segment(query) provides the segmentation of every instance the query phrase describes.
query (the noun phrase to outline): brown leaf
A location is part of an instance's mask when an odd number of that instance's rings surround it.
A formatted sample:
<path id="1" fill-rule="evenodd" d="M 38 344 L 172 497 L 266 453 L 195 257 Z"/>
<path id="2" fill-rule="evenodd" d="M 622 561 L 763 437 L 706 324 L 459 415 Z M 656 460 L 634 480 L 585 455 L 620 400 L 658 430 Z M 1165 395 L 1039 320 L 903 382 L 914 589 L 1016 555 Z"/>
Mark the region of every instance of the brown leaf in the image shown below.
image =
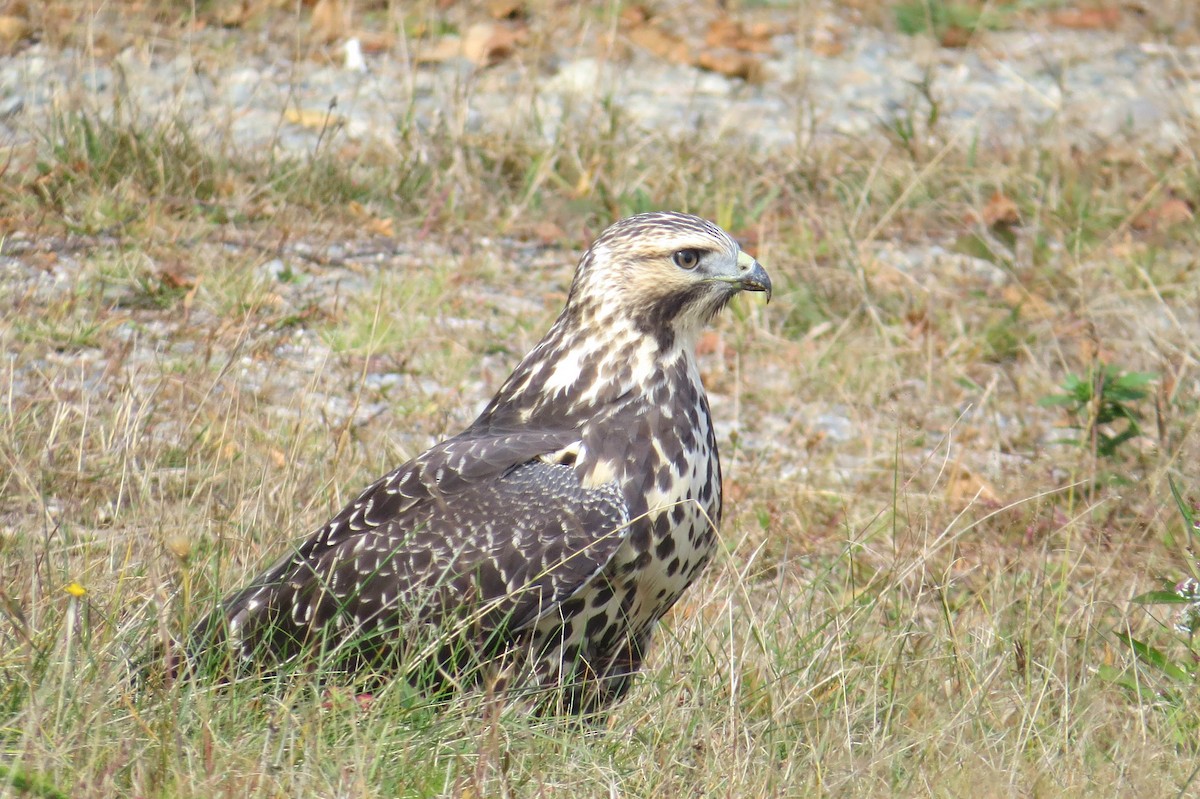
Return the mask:
<path id="1" fill-rule="evenodd" d="M 327 44 L 335 41 L 343 36 L 348 28 L 347 13 L 343 0 L 317 0 L 312 11 L 310 33 L 311 39 L 322 44 Z"/>
<path id="2" fill-rule="evenodd" d="M 991 196 L 982 210 L 981 215 L 983 221 L 987 226 L 992 227 L 999 225 L 1012 226 L 1020 224 L 1020 216 L 1018 208 L 1013 200 L 997 190 Z"/>
<path id="3" fill-rule="evenodd" d="M 362 51 L 369 54 L 374 53 L 380 53 L 390 50 L 395 44 L 395 36 L 389 33 L 384 33 L 368 31 L 362 31 L 357 34 Z"/>
<path id="4" fill-rule="evenodd" d="M 465 59 L 480 67 L 491 66 L 512 55 L 518 46 L 526 40 L 526 33 L 523 27 L 512 27 L 497 23 L 484 22 L 472 25 L 463 37 L 449 36 L 441 38 L 433 47 L 426 49 L 418 54 L 417 61 L 426 63 L 447 61 L 459 58 Z"/>
<path id="5" fill-rule="evenodd" d="M 525 32 L 523 28 L 512 28 L 504 25 L 492 23 L 478 23 L 469 28 L 463 40 L 463 53 L 466 58 L 478 66 L 490 66 L 511 56 L 519 45 L 525 41 Z"/>
<path id="6" fill-rule="evenodd" d="M 356 201 L 351 201 L 347 207 L 350 213 L 362 226 L 367 232 L 384 237 L 395 237 L 392 217 L 379 216 L 367 207 Z"/>
<path id="7" fill-rule="evenodd" d="M 703 51 L 697 61 L 697 66 L 703 69 L 718 73 L 726 76 L 740 78 L 749 83 L 757 83 L 761 81 L 763 72 L 761 62 L 753 56 L 739 52 L 727 50 L 723 51 Z"/>
<path id="8" fill-rule="evenodd" d="M 942 32 L 939 41 L 942 46 L 948 48 L 962 48 L 967 46 L 970 42 L 972 38 L 972 31 L 966 28 L 955 25 L 949 25 Z"/>
<path id="9" fill-rule="evenodd" d="M 790 30 L 789 26 L 772 22 L 757 22 L 744 27 L 748 37 L 759 40 L 768 40 L 775 36 L 788 33 Z"/>
<path id="10" fill-rule="evenodd" d="M 1132 220 L 1131 225 L 1135 230 L 1164 230 L 1180 224 L 1192 222 L 1194 218 L 1194 212 L 1189 203 L 1184 200 L 1173 197 L 1169 197 L 1145 210 Z"/>
<path id="11" fill-rule="evenodd" d="M 706 33 L 705 44 L 710 47 L 729 47 L 734 46 L 733 42 L 743 35 L 740 23 L 727 16 L 721 16 L 711 22 Z"/>
<path id="12" fill-rule="evenodd" d="M 693 60 L 688 45 L 682 38 L 666 32 L 652 24 L 644 24 L 631 28 L 628 33 L 629 38 L 637 45 L 660 57 L 675 63 L 691 64 Z"/>
<path id="13" fill-rule="evenodd" d="M 169 288 L 192 288 L 195 283 L 194 279 L 186 273 L 184 265 L 179 261 L 164 264 L 159 267 L 158 272 L 159 278 L 163 285 Z"/>
<path id="14" fill-rule="evenodd" d="M 23 40 L 32 35 L 32 27 L 27 18 L 10 14 L 0 15 L 0 53 L 9 53 Z"/>
<path id="15" fill-rule="evenodd" d="M 727 16 L 722 16 L 717 18 L 710 24 L 706 34 L 705 43 L 708 48 L 731 48 L 752 53 L 769 54 L 774 52 L 770 39 L 777 32 L 774 26 L 762 22 L 748 27 L 744 23 Z"/>
<path id="16" fill-rule="evenodd" d="M 1071 29 L 1082 30 L 1115 29 L 1121 20 L 1121 12 L 1118 7 L 1093 8 L 1065 9 L 1053 12 L 1049 15 L 1049 19 L 1052 24 Z"/>
<path id="17" fill-rule="evenodd" d="M 393 238 L 395 235 L 393 223 L 393 219 L 389 217 L 377 217 L 368 221 L 365 226 L 366 232 L 379 236 L 389 238 Z"/>

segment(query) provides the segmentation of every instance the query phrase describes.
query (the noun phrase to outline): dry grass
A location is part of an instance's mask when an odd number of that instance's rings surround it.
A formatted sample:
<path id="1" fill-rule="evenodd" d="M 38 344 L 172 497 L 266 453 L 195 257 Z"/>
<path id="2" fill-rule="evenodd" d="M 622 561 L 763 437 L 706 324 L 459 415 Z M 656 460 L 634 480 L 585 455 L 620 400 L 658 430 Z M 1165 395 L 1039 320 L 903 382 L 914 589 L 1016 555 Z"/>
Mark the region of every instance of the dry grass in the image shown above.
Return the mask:
<path id="1" fill-rule="evenodd" d="M 426 160 L 398 165 L 369 149 L 332 147 L 302 162 L 215 153 L 168 119 L 152 125 L 65 111 L 33 150 L 14 152 L 0 195 L 6 230 L 0 303 L 0 786 L 42 796 L 879 796 L 1182 796 L 1195 792 L 1200 710 L 1193 681 L 1172 680 L 1117 636 L 1125 631 L 1192 669 L 1189 645 L 1128 598 L 1188 572 L 1186 538 L 1165 481 L 1200 492 L 1200 287 L 1197 226 L 1145 222 L 1165 198 L 1200 199 L 1200 131 L 1174 156 L 1123 150 L 1062 151 L 1047 139 L 984 159 L 933 134 L 918 151 L 899 141 L 772 155 L 579 123 L 548 153 L 524 138 L 412 131 Z M 703 361 L 716 417 L 737 433 L 722 440 L 729 504 L 722 555 L 666 622 L 646 674 L 600 736 L 489 706 L 476 696 L 435 708 L 397 688 L 364 713 L 305 684 L 271 691 L 179 686 L 134 696 L 121 685 L 126 660 L 167 629 L 178 630 L 373 477 L 466 423 L 557 313 L 580 245 L 610 220 L 648 201 L 710 216 L 733 228 L 771 271 L 778 290 L 770 308 L 739 302 L 707 341 Z M 1159 375 L 1148 398 L 1132 402 L 1145 430 L 1110 457 L 1064 442 L 1066 414 L 1037 402 L 1098 363 Z M 997 192 L 1013 202 L 1020 225 L 980 222 Z"/>

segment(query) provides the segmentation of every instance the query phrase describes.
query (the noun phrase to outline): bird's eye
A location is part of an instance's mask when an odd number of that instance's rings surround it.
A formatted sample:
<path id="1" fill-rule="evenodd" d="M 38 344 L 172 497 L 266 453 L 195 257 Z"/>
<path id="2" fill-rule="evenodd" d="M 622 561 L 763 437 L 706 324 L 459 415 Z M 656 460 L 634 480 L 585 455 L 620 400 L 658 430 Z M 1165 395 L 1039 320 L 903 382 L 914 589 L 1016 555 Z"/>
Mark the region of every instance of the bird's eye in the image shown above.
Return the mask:
<path id="1" fill-rule="evenodd" d="M 674 253 L 673 260 L 676 266 L 686 270 L 692 270 L 698 265 L 701 259 L 701 254 L 699 250 L 693 249 L 684 249 Z"/>

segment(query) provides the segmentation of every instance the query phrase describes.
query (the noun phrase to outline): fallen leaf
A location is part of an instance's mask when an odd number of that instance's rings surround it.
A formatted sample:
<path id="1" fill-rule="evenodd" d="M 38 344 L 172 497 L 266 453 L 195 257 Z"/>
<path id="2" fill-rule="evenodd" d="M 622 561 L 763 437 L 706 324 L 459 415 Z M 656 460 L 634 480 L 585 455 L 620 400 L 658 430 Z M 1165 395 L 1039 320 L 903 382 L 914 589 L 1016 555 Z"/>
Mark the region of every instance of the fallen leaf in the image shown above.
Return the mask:
<path id="1" fill-rule="evenodd" d="M 765 23 L 759 23 L 749 27 L 739 21 L 727 16 L 721 16 L 712 21 L 706 33 L 705 43 L 708 48 L 731 48 L 743 51 L 769 55 L 775 51 L 771 44 L 771 39 L 777 32 L 775 28 Z"/>
<path id="2" fill-rule="evenodd" d="M 463 55 L 473 63 L 479 66 L 491 66 L 511 56 L 519 44 L 523 43 L 525 36 L 524 29 L 493 23 L 477 23 L 469 28 L 462 42 Z"/>
<path id="3" fill-rule="evenodd" d="M 756 22 L 744 28 L 748 36 L 753 39 L 762 40 L 768 40 L 775 36 L 789 33 L 790 29 L 789 26 L 772 22 Z"/>
<path id="4" fill-rule="evenodd" d="M 723 51 L 703 51 L 696 63 L 700 68 L 727 76 L 743 79 L 748 83 L 756 83 L 761 82 L 763 73 L 762 66 L 759 60 L 753 56 L 737 51 L 727 50 Z"/>
<path id="5" fill-rule="evenodd" d="M 981 215 L 983 221 L 987 226 L 992 227 L 999 225 L 1012 226 L 1020 224 L 1020 216 L 1018 207 L 1013 200 L 997 190 L 991 196 L 982 210 Z"/>
<path id="6" fill-rule="evenodd" d="M 1142 231 L 1153 230 L 1164 230 L 1180 224 L 1189 223 L 1194 220 L 1194 212 L 1189 203 L 1184 200 L 1173 197 L 1169 197 L 1138 214 L 1132 221 L 1131 225 L 1134 229 Z"/>
<path id="7" fill-rule="evenodd" d="M 317 0 L 312 10 L 310 33 L 311 39 L 322 44 L 328 44 L 342 37 L 348 28 L 348 23 L 346 9 L 342 0 Z"/>
<path id="8" fill-rule="evenodd" d="M 183 263 L 175 261 L 170 263 L 161 265 L 158 270 L 159 279 L 165 287 L 174 289 L 185 288 L 191 289 L 195 282 L 186 272 Z"/>
<path id="9" fill-rule="evenodd" d="M 358 221 L 367 232 L 386 237 L 394 237 L 393 221 L 392 217 L 379 216 L 367 207 L 356 201 L 352 201 L 346 206 L 351 215 Z"/>
<path id="10" fill-rule="evenodd" d="M 526 33 L 523 27 L 510 27 L 502 24 L 485 22 L 472 25 L 463 37 L 447 36 L 440 39 L 433 46 L 417 54 L 417 62 L 436 63 L 462 58 L 480 67 L 491 66 L 512 55 L 518 46 L 525 41 Z"/>
<path id="11" fill-rule="evenodd" d="M 708 47 L 731 47 L 736 39 L 743 35 L 741 25 L 726 15 L 715 19 L 711 22 L 707 31 L 705 42 Z"/>
<path id="12" fill-rule="evenodd" d="M 1079 30 L 1113 29 L 1121 22 L 1121 10 L 1115 7 L 1095 8 L 1065 9 L 1053 12 L 1049 15 L 1049 19 L 1052 24 L 1062 27 Z"/>
<path id="13" fill-rule="evenodd" d="M 962 48 L 967 46 L 971 41 L 973 33 L 970 29 L 955 25 L 949 25 L 943 30 L 939 39 L 941 46 L 948 48 Z"/>
<path id="14" fill-rule="evenodd" d="M 393 224 L 393 219 L 389 217 L 377 217 L 372 219 L 365 225 L 365 229 L 372 234 L 384 237 L 391 238 L 395 236 Z"/>
<path id="15" fill-rule="evenodd" d="M 364 53 L 380 53 L 391 49 L 395 43 L 395 36 L 389 33 L 384 33 L 364 31 L 358 33 L 357 37 Z"/>
<path id="16" fill-rule="evenodd" d="M 628 32 L 629 39 L 638 46 L 643 48 L 660 57 L 675 63 L 691 64 L 693 60 L 690 49 L 685 41 L 679 37 L 664 31 L 655 25 L 647 23 L 633 27 Z"/>
<path id="17" fill-rule="evenodd" d="M 28 20 L 22 17 L 13 15 L 0 15 L 0 53 L 9 53 L 19 43 L 31 35 L 32 28 Z"/>

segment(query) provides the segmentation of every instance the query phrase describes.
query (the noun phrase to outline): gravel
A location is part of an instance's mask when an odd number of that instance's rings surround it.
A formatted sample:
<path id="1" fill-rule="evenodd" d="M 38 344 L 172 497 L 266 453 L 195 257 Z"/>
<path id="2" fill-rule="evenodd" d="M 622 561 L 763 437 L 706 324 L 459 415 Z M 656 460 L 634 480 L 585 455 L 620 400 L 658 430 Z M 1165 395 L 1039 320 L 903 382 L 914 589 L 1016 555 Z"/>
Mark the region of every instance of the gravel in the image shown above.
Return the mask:
<path id="1" fill-rule="evenodd" d="M 697 132 L 714 137 L 736 135 L 758 148 L 785 149 L 844 139 L 883 137 L 886 126 L 902 119 L 926 120 L 930 109 L 918 86 L 924 80 L 939 111 L 938 132 L 989 147 L 1006 147 L 1051 128 L 1066 144 L 1084 147 L 1121 140 L 1143 148 L 1168 149 L 1179 145 L 1200 111 L 1200 47 L 1131 41 L 1127 33 L 1059 29 L 987 32 L 969 49 L 940 48 L 928 40 L 859 26 L 844 35 L 845 48 L 836 55 L 820 55 L 791 33 L 773 37 L 759 85 L 670 62 L 635 48 L 628 59 L 608 60 L 570 52 L 558 54 L 548 69 L 533 69 L 512 59 L 482 70 L 461 59 L 415 67 L 397 52 L 370 53 L 346 66 L 292 58 L 282 46 L 237 47 L 239 32 L 212 31 L 235 64 L 214 65 L 213 48 L 157 40 L 123 50 L 105 64 L 72 50 L 55 51 L 41 43 L 0 60 L 0 136 L 9 143 L 29 140 L 45 127 L 51 111 L 88 99 L 103 113 L 118 94 L 144 115 L 180 117 L 205 136 L 216 135 L 238 148 L 273 146 L 285 152 L 310 152 L 323 133 L 312 121 L 327 113 L 341 121 L 344 137 L 399 148 L 405 120 L 428 128 L 448 123 L 469 131 L 527 130 L 532 118 L 549 142 L 564 119 L 611 104 L 631 125 L 673 136 Z M 818 29 L 846 31 L 847 25 L 832 12 L 824 12 L 815 24 Z M 306 125 L 284 117 L 288 109 L 308 117 Z"/>

